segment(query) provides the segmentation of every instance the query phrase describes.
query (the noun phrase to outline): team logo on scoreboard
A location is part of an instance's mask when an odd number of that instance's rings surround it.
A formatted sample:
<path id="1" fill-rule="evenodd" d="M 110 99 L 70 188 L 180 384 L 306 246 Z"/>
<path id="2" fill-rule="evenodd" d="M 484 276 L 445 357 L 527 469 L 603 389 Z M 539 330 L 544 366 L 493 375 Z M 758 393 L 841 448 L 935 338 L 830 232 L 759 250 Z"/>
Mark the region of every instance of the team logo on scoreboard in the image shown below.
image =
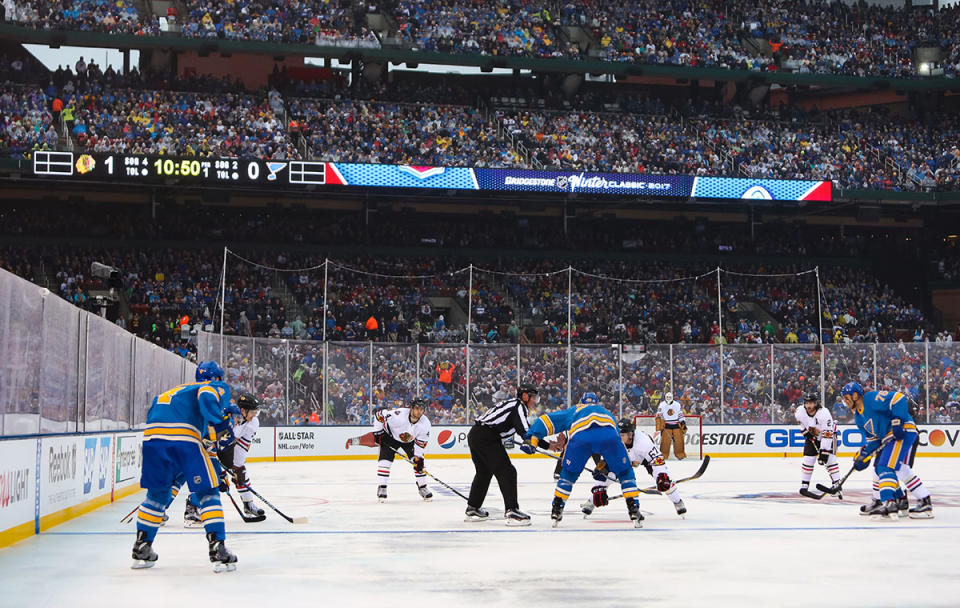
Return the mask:
<path id="1" fill-rule="evenodd" d="M 96 161 L 90 154 L 81 154 L 78 158 L 75 164 L 77 172 L 82 175 L 90 172 L 94 170 L 96 166 Z"/>
<path id="2" fill-rule="evenodd" d="M 270 161 L 272 162 L 267 162 L 267 166 L 270 172 L 266 179 L 269 181 L 276 181 L 278 173 L 287 167 L 287 162 L 282 162 Z"/>
<path id="3" fill-rule="evenodd" d="M 418 179 L 426 179 L 444 173 L 445 167 L 418 166 L 399 165 L 398 169 Z"/>
<path id="4" fill-rule="evenodd" d="M 774 200 L 772 194 L 765 187 L 758 185 L 754 185 L 746 190 L 741 197 L 743 199 L 766 200 Z"/>

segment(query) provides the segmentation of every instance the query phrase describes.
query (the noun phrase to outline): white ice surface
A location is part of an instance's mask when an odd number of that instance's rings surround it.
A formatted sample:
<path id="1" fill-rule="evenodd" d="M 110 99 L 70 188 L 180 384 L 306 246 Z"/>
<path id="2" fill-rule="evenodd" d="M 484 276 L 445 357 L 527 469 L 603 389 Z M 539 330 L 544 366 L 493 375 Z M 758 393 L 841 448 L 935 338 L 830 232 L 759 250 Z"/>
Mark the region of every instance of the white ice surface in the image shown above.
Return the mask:
<path id="1" fill-rule="evenodd" d="M 818 503 L 798 496 L 800 459 L 715 459 L 702 478 L 680 486 L 689 514 L 680 520 L 666 496 L 642 496 L 641 507 L 647 515 L 644 529 L 633 529 L 620 499 L 585 521 L 576 505 L 587 496 L 592 482 L 586 475 L 578 482 L 559 529 L 549 525 L 553 461 L 542 459 L 517 460 L 521 507 L 534 515 L 531 528 L 507 528 L 500 518 L 481 523 L 463 523 L 465 501 L 431 480 L 434 501 L 420 501 L 407 462 L 395 462 L 388 502 L 376 503 L 375 461 L 255 463 L 248 466 L 254 488 L 289 515 L 309 517 L 307 525 L 290 525 L 268 509 L 266 522 L 245 525 L 226 500 L 228 545 L 240 559 L 235 573 L 212 574 L 202 530 L 182 529 L 183 496 L 177 498 L 154 546 L 161 558 L 154 569 L 130 570 L 134 525 L 118 523 L 145 495 L 140 493 L 0 551 L 0 607 L 29 606 L 197 606 L 259 608 L 299 606 L 378 606 L 391 608 L 433 606 L 751 606 L 910 606 L 960 606 L 960 580 L 956 555 L 960 542 L 960 478 L 956 459 L 919 458 L 915 469 L 933 493 L 936 519 L 874 522 L 858 515 L 858 505 L 868 497 L 869 473 L 855 474 L 843 503 L 828 496 Z M 469 460 L 433 460 L 427 470 L 466 494 L 474 471 Z M 675 478 L 690 474 L 699 462 L 670 462 Z M 502 503 L 494 480 L 486 505 L 502 513 Z M 825 469 L 818 466 L 813 481 L 827 482 Z M 639 469 L 641 486 L 651 479 Z"/>

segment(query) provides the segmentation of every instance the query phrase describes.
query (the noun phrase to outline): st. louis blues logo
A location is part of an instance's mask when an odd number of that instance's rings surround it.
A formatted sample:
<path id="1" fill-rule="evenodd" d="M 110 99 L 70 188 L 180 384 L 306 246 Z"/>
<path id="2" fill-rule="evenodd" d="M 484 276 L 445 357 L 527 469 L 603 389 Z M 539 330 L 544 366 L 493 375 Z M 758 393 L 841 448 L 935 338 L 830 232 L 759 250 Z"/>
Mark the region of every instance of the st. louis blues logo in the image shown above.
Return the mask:
<path id="1" fill-rule="evenodd" d="M 398 167 L 402 171 L 418 179 L 422 180 L 442 174 L 446 169 L 443 167 L 417 166 L 411 166 L 403 165 Z"/>
<path id="2" fill-rule="evenodd" d="M 279 172 L 286 168 L 287 164 L 286 162 L 281 162 L 271 161 L 267 162 L 267 166 L 270 172 L 266 179 L 269 181 L 275 181 Z"/>

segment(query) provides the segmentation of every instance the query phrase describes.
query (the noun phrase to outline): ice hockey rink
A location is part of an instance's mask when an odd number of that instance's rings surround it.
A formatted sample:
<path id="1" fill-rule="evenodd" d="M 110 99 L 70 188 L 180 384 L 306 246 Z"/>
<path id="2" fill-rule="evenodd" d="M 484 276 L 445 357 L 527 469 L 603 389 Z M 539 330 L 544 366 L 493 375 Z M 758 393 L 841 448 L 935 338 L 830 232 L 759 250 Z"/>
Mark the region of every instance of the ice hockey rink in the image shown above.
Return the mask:
<path id="1" fill-rule="evenodd" d="M 153 544 L 161 559 L 153 569 L 130 570 L 134 525 L 119 522 L 143 498 L 143 491 L 0 551 L 0 606 L 114 606 L 241 605 L 247 607 L 310 606 L 743 606 L 959 606 L 960 579 L 955 552 L 960 544 L 960 484 L 954 458 L 919 458 L 915 468 L 933 494 L 935 519 L 876 522 L 858 515 L 858 505 L 869 497 L 870 472 L 855 474 L 842 502 L 829 496 L 818 502 L 798 496 L 800 465 L 798 458 L 713 459 L 703 477 L 680 485 L 689 513 L 681 520 L 665 496 L 641 496 L 645 527 L 634 530 L 621 499 L 584 520 L 577 505 L 588 496 L 593 481 L 585 474 L 577 484 L 559 528 L 551 528 L 552 459 L 518 459 L 520 506 L 533 516 L 532 527 L 505 527 L 495 480 L 485 506 L 492 508 L 489 522 L 464 523 L 465 501 L 431 480 L 434 500 L 420 501 L 408 463 L 395 462 L 387 503 L 377 503 L 374 460 L 252 463 L 249 468 L 254 488 L 288 515 L 308 518 L 307 524 L 291 525 L 267 508 L 267 521 L 246 525 L 225 499 L 229 547 L 240 557 L 237 572 L 212 574 L 202 530 L 182 528 L 183 494 L 173 503 L 170 520 Z M 428 471 L 466 494 L 474 471 L 469 459 L 428 460 Z M 677 479 L 695 471 L 700 461 L 669 462 Z M 825 468 L 817 467 L 813 481 L 827 482 Z M 641 486 L 651 479 L 640 469 Z"/>

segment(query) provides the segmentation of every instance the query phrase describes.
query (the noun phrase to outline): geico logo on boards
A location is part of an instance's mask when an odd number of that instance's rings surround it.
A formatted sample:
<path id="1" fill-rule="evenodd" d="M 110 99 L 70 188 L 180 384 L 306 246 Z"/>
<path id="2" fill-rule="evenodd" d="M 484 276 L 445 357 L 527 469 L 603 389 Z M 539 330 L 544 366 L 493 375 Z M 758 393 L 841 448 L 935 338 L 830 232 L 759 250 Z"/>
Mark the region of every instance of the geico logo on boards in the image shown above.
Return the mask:
<path id="1" fill-rule="evenodd" d="M 790 429 L 768 429 L 765 433 L 765 443 L 767 447 L 779 448 L 790 447 L 803 447 L 805 439 L 800 428 L 792 428 Z M 838 446 L 857 447 L 862 446 L 864 442 L 862 433 L 857 429 L 846 429 L 842 431 L 838 431 Z"/>
<path id="2" fill-rule="evenodd" d="M 314 431 L 278 431 L 278 440 L 292 441 L 314 440 Z"/>
<path id="3" fill-rule="evenodd" d="M 49 463 L 48 474 L 49 482 L 54 483 L 74 478 L 77 470 L 77 451 L 75 443 L 74 445 L 58 448 L 51 446 L 49 454 Z"/>
<path id="4" fill-rule="evenodd" d="M 922 447 L 931 446 L 936 447 L 940 447 L 946 444 L 952 447 L 956 446 L 960 437 L 960 429 L 954 430 L 936 428 L 931 430 L 919 429 L 918 445 Z"/>
<path id="5" fill-rule="evenodd" d="M 28 467 L 23 469 L 4 471 L 0 472 L 0 508 L 4 508 L 27 499 L 29 480 L 30 471 Z"/>
<path id="6" fill-rule="evenodd" d="M 707 446 L 734 445 L 754 445 L 754 432 L 749 431 L 747 432 L 711 432 L 703 433 L 702 445 Z M 698 445 L 700 436 L 697 433 L 688 433 L 689 441 L 689 445 Z"/>

